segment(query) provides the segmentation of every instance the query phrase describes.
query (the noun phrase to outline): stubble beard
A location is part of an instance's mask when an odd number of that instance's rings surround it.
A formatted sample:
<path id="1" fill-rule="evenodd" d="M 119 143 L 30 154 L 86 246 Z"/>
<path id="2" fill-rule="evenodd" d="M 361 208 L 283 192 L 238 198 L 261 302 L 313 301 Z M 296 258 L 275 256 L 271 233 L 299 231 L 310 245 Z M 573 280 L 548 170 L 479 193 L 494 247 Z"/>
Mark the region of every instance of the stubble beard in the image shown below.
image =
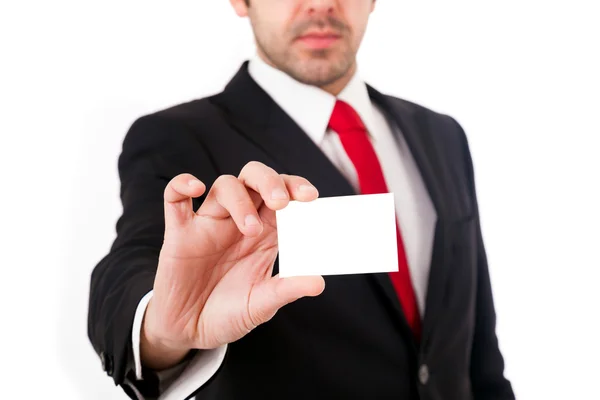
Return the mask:
<path id="1" fill-rule="evenodd" d="M 302 83 L 319 87 L 327 86 L 337 81 L 346 75 L 353 66 L 355 58 L 353 53 L 347 49 L 338 54 L 334 54 L 334 51 L 329 49 L 311 50 L 309 55 L 303 58 L 293 52 L 289 46 L 284 52 L 270 51 L 266 46 L 258 45 L 261 51 L 271 64 L 294 79 Z"/>
<path id="2" fill-rule="evenodd" d="M 320 87 L 328 86 L 348 74 L 355 64 L 356 56 L 352 49 L 348 27 L 339 20 L 334 18 L 304 21 L 298 24 L 290 31 L 289 38 L 267 37 L 255 35 L 258 49 L 270 64 L 300 82 L 309 85 Z M 294 39 L 313 26 L 321 28 L 330 27 L 342 36 L 337 48 L 327 49 L 301 50 L 294 46 Z M 260 25 L 253 27 L 260 33 Z"/>

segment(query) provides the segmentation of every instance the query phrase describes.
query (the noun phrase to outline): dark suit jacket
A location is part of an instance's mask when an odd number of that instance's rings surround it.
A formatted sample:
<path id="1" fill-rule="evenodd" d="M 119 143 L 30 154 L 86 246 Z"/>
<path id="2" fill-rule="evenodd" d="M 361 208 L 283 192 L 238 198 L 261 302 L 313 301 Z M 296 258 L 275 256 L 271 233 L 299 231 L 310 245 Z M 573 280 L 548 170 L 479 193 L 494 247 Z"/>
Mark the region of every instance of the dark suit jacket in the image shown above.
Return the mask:
<path id="1" fill-rule="evenodd" d="M 477 399 L 514 399 L 510 383 L 503 376 L 504 364 L 495 333 L 495 315 L 486 256 L 481 235 L 472 164 L 465 133 L 455 120 L 411 103 L 384 95 L 369 87 L 371 99 L 401 131 L 417 163 L 438 216 L 436 226 L 421 345 L 415 343 L 387 274 L 356 275 L 326 277 L 326 290 L 320 297 L 302 299 L 281 309 L 273 319 L 230 346 L 220 371 L 196 393 L 199 399 L 312 399 L 329 398 L 458 400 Z M 139 118 L 127 133 L 119 161 L 123 213 L 117 224 L 117 237 L 107 256 L 99 262 L 92 275 L 89 309 L 89 337 L 107 372 L 117 384 L 134 382 L 128 363 L 132 356 L 130 335 L 136 307 L 142 296 L 152 289 L 164 232 L 163 191 L 169 180 L 184 171 L 193 174 L 210 186 L 220 174 L 238 175 L 244 164 L 255 159 L 281 172 L 309 178 L 323 197 L 355 194 L 351 186 L 313 142 L 250 77 L 245 63 L 222 93 Z M 156 391 L 156 381 L 150 377 L 136 386 L 149 395 Z M 197 208 L 205 197 L 193 202 Z M 128 384 L 122 387 L 133 396 Z"/>

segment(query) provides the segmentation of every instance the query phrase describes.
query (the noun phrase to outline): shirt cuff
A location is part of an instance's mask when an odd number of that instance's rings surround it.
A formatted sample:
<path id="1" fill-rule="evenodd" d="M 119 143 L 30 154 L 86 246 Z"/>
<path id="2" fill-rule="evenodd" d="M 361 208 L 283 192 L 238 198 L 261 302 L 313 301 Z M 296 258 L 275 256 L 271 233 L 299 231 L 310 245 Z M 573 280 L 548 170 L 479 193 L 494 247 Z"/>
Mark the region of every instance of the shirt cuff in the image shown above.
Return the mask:
<path id="1" fill-rule="evenodd" d="M 153 291 L 150 291 L 141 299 L 137 307 L 135 314 L 132 330 L 132 344 L 134 363 L 134 369 L 135 375 L 137 380 L 143 380 L 142 373 L 140 349 L 140 339 L 143 319 L 149 302 L 153 295 Z"/>
<path id="2" fill-rule="evenodd" d="M 209 381 L 217 372 L 221 366 L 225 357 L 228 345 L 224 345 L 215 349 L 199 351 L 189 363 L 185 369 L 164 391 L 161 387 L 162 394 L 159 399 L 162 400 L 180 400 L 187 399 L 195 392 Z"/>

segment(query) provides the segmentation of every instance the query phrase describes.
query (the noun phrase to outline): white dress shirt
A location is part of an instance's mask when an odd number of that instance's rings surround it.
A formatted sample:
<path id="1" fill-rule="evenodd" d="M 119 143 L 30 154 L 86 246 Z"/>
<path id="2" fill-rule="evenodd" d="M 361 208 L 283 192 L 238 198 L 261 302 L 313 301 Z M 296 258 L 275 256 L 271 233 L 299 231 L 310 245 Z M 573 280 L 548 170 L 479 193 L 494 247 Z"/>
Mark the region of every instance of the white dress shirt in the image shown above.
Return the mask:
<path id="1" fill-rule="evenodd" d="M 358 192 L 359 186 L 357 173 L 352 162 L 347 155 L 337 134 L 327 127 L 337 99 L 343 100 L 354 108 L 366 126 L 379 161 L 389 190 L 394 193 L 396 212 L 404 244 L 413 286 L 421 316 L 424 312 L 435 225 L 437 217 L 415 162 L 401 134 L 400 141 L 396 141 L 394 134 L 399 128 L 385 118 L 379 109 L 371 102 L 365 83 L 355 74 L 343 91 L 336 97 L 316 87 L 300 83 L 284 73 L 270 66 L 256 56 L 249 62 L 249 74 L 321 149 Z M 181 366 L 159 373 L 161 384 L 162 399 L 183 399 L 205 383 L 216 373 L 225 355 L 226 345 L 214 350 L 202 351 L 181 371 Z M 136 374 L 138 379 L 142 379 L 139 349 L 141 322 L 152 291 L 139 302 L 134 321 L 132 336 Z"/>

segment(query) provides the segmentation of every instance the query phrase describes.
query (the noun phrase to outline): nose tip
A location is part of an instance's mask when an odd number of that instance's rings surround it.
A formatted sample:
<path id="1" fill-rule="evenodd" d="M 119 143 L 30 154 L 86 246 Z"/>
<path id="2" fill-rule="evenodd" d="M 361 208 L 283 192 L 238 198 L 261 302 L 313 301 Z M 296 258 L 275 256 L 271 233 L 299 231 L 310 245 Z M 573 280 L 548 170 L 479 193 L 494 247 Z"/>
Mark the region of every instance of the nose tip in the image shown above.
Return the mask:
<path id="1" fill-rule="evenodd" d="M 308 10 L 309 14 L 315 14 L 320 13 L 327 14 L 331 14 L 335 11 L 334 10 L 333 2 L 329 0 L 319 0 L 315 1 L 310 2 Z"/>

